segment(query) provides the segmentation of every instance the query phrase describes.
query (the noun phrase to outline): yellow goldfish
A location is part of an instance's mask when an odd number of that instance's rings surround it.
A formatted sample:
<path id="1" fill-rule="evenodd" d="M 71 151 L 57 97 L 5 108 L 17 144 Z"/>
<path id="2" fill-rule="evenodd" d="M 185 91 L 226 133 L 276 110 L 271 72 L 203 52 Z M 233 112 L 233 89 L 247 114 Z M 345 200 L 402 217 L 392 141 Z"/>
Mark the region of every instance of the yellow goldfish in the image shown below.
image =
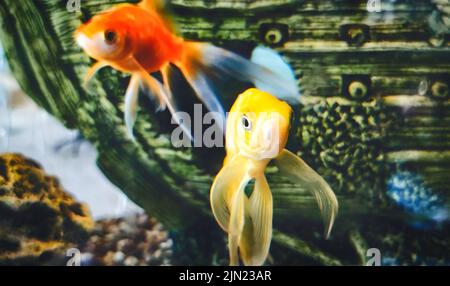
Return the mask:
<path id="1" fill-rule="evenodd" d="M 288 104 L 265 92 L 252 88 L 239 95 L 231 109 L 227 121 L 226 149 L 227 153 L 223 167 L 216 177 L 211 188 L 210 197 L 213 214 L 223 230 L 228 233 L 228 245 L 231 265 L 239 265 L 238 248 L 244 265 L 262 265 L 268 256 L 272 235 L 272 225 L 273 207 L 272 194 L 264 173 L 269 162 L 273 160 L 281 173 L 313 194 L 317 201 L 325 223 L 325 237 L 328 238 L 338 210 L 338 201 L 332 190 L 325 180 L 311 168 L 300 158 L 284 148 L 288 139 L 292 109 Z M 252 179 L 255 183 L 254 188 L 249 197 L 245 192 L 245 187 Z"/>

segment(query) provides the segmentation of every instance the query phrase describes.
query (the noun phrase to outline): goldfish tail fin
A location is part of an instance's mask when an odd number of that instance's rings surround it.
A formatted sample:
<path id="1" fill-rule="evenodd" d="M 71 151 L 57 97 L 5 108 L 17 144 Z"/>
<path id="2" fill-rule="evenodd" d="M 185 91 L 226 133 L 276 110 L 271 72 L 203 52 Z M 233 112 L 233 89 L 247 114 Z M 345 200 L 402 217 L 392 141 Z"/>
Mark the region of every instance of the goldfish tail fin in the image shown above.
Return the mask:
<path id="1" fill-rule="evenodd" d="M 250 179 L 250 178 L 245 170 L 246 163 L 239 157 L 235 157 L 230 160 L 222 169 L 216 177 L 211 188 L 210 196 L 213 213 L 218 223 L 228 234 L 228 243 L 230 258 L 230 265 L 238 265 L 239 261 L 238 256 L 238 247 L 240 242 L 242 231 L 244 227 L 244 205 L 245 195 L 244 190 Z"/>
<path id="2" fill-rule="evenodd" d="M 233 195 L 240 189 L 244 189 L 250 179 L 247 174 L 246 170 L 246 162 L 241 157 L 235 156 L 228 161 L 219 172 L 215 178 L 211 187 L 210 194 L 210 200 L 213 214 L 220 227 L 226 232 L 230 232 L 230 219 L 232 200 Z"/>
<path id="3" fill-rule="evenodd" d="M 209 71 L 207 67 L 203 64 L 202 57 L 202 52 L 207 44 L 189 42 L 185 42 L 185 50 L 183 60 L 177 63 L 176 64 L 198 97 L 205 105 L 208 110 L 211 111 L 216 124 L 224 135 L 225 129 L 225 112 L 214 91 L 208 75 Z"/>
<path id="4" fill-rule="evenodd" d="M 299 92 L 296 83 L 292 81 L 292 78 L 279 73 L 266 66 L 255 63 L 241 56 L 210 44 L 205 43 L 185 42 L 186 47 L 186 51 L 184 59 L 186 65 L 190 65 L 192 74 L 199 69 L 204 72 L 214 73 L 220 75 L 226 75 L 241 81 L 253 83 L 259 87 L 264 91 L 268 92 L 283 100 L 293 103 L 299 103 Z"/>
<path id="5" fill-rule="evenodd" d="M 238 247 L 240 243 L 242 232 L 244 227 L 245 215 L 244 211 L 245 211 L 244 203 L 245 195 L 244 190 L 246 183 L 244 185 L 240 185 L 238 190 L 235 191 L 231 199 L 230 212 L 229 232 L 228 235 L 229 240 L 228 242 L 229 246 L 230 262 L 230 266 L 239 266 L 238 251 Z"/>
<path id="6" fill-rule="evenodd" d="M 133 132 L 133 127 L 135 123 L 137 116 L 137 103 L 140 83 L 141 79 L 138 75 L 132 75 L 125 95 L 125 103 L 124 118 L 125 124 L 129 138 L 134 141 L 135 139 Z"/>
<path id="7" fill-rule="evenodd" d="M 298 183 L 308 191 L 314 195 L 319 206 L 325 226 L 325 230 L 324 234 L 325 238 L 329 237 L 332 227 L 338 212 L 338 201 L 333 191 L 326 181 L 300 158 L 286 149 L 285 148 L 275 160 L 275 162 L 280 171 L 294 182 Z"/>
<path id="8" fill-rule="evenodd" d="M 284 78 L 285 89 L 279 90 L 281 89 L 273 90 L 272 84 L 263 78 L 261 80 L 257 79 L 255 82 L 255 87 L 261 90 L 263 90 L 272 94 L 276 94 L 279 93 L 278 97 L 283 98 L 290 102 L 294 104 L 298 103 L 300 94 L 297 83 L 294 71 L 276 51 L 272 49 L 266 47 L 258 46 L 252 52 L 251 58 L 250 60 L 254 63 L 264 67 L 274 72 L 280 77 Z"/>
<path id="9" fill-rule="evenodd" d="M 241 255 L 244 265 L 261 266 L 268 256 L 272 235 L 273 200 L 270 188 L 264 175 L 260 177 L 256 178 L 254 190 L 249 198 L 245 202 L 245 208 L 246 218 L 239 247 Z"/>

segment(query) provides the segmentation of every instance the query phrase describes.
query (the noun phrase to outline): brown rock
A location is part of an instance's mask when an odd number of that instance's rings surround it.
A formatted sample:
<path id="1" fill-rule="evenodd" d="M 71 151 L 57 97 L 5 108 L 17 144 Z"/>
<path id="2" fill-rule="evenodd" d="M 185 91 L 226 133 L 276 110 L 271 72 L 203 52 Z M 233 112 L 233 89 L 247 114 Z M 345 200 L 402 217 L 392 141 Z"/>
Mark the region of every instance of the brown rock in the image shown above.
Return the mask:
<path id="1" fill-rule="evenodd" d="M 44 264 L 48 263 L 57 256 L 64 257 L 66 249 L 84 241 L 88 238 L 90 230 L 93 226 L 93 221 L 86 206 L 78 202 L 62 188 L 57 178 L 46 175 L 39 164 L 18 154 L 5 154 L 0 156 L 0 264 Z"/>

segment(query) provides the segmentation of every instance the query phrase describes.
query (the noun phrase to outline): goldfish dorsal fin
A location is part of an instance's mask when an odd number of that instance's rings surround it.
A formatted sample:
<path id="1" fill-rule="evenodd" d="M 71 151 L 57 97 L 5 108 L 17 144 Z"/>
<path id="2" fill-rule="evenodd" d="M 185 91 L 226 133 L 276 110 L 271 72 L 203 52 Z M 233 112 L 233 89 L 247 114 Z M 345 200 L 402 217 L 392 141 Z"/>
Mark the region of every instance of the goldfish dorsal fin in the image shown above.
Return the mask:
<path id="1" fill-rule="evenodd" d="M 159 11 L 164 10 L 165 6 L 165 1 L 163 0 L 144 0 L 139 3 L 139 7 L 149 10 Z"/>
<path id="2" fill-rule="evenodd" d="M 148 11 L 153 11 L 157 13 L 164 22 L 166 25 L 172 32 L 176 32 L 176 27 L 175 23 L 170 14 L 169 12 L 168 14 L 167 4 L 165 0 L 142 0 L 138 5 L 142 8 Z"/>

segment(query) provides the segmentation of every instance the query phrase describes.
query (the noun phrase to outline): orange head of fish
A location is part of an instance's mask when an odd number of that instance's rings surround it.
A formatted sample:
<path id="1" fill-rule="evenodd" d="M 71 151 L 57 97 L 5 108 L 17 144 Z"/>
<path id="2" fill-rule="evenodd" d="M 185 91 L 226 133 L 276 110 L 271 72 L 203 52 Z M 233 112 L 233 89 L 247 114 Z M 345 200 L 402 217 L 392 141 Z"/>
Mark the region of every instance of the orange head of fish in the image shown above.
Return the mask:
<path id="1" fill-rule="evenodd" d="M 133 13 L 126 7 L 110 10 L 97 15 L 77 29 L 74 36 L 77 43 L 84 51 L 88 55 L 93 58 L 100 61 L 116 61 L 124 59 L 132 53 L 133 41 L 133 30 L 131 24 L 134 19 Z"/>

